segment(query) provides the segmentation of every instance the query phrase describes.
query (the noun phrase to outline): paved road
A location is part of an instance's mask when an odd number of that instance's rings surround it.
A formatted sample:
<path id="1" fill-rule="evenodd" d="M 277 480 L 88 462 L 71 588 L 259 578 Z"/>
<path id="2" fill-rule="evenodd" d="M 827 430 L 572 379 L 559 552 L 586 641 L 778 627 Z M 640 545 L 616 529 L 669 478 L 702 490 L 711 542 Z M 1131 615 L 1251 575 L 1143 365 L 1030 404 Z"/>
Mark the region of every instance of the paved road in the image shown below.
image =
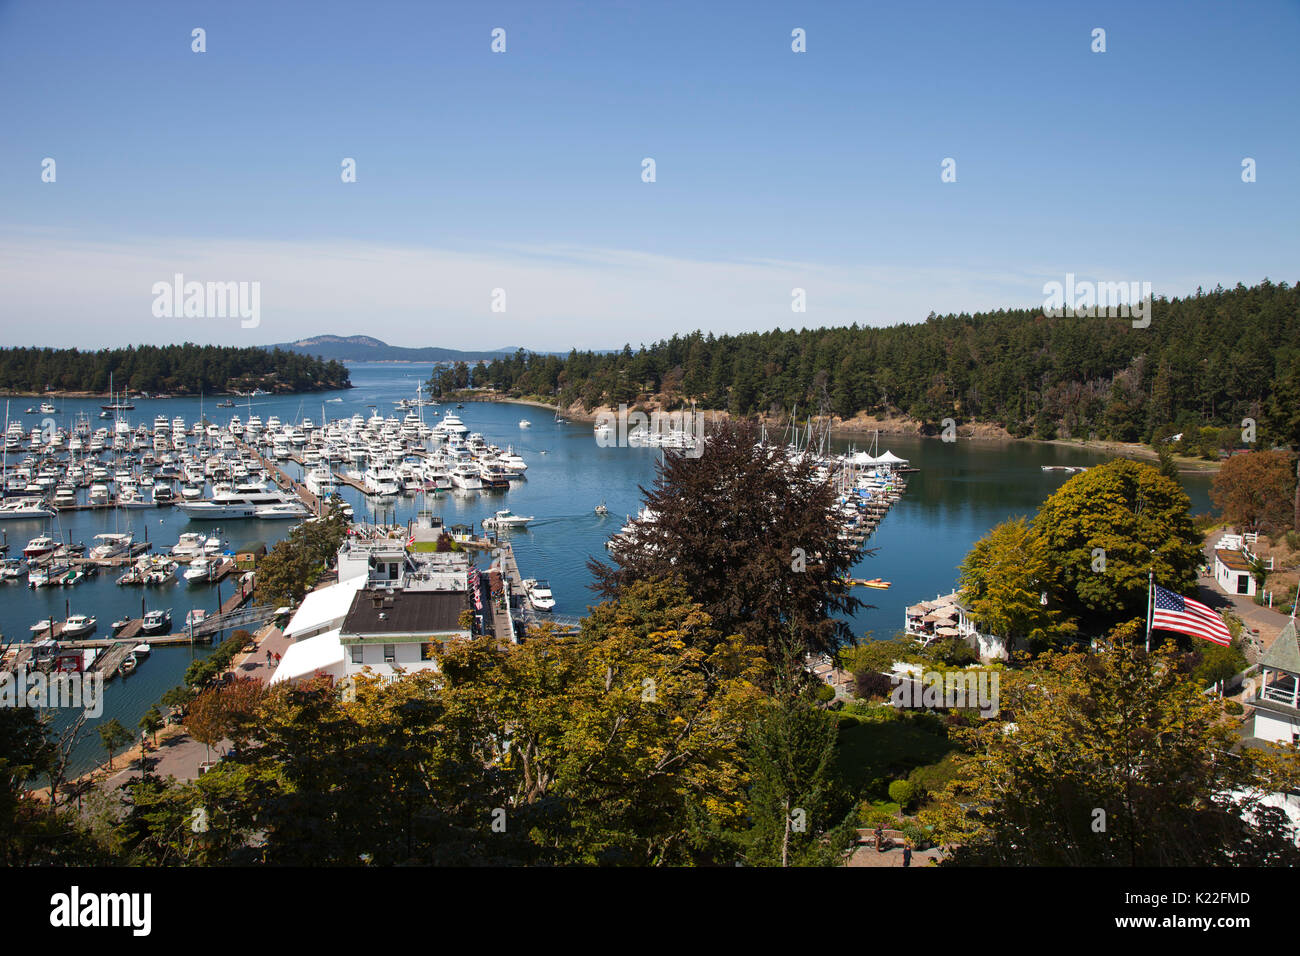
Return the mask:
<path id="1" fill-rule="evenodd" d="M 150 748 L 150 773 L 161 777 L 172 776 L 182 782 L 196 779 L 199 775 L 200 764 L 209 759 L 217 759 L 230 745 L 230 741 L 222 741 L 209 752 L 207 747 L 182 732 L 160 736 L 158 749 Z M 239 676 L 254 678 L 266 684 L 277 666 L 273 660 L 268 662 L 267 652 L 282 655 L 290 643 L 278 628 L 272 628 L 258 643 L 255 651 L 236 657 L 231 670 Z M 116 769 L 104 784 L 109 789 L 113 789 L 140 775 L 140 754 L 138 745 L 127 754 L 121 756 L 114 761 Z"/>

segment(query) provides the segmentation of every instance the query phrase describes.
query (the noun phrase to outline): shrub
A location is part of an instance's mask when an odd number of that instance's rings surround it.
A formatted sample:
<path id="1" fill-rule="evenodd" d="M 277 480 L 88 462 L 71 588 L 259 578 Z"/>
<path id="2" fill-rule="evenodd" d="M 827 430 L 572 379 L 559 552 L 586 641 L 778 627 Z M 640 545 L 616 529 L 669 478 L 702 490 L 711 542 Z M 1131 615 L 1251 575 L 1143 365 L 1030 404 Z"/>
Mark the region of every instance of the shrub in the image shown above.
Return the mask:
<path id="1" fill-rule="evenodd" d="M 882 673 L 871 671 L 863 671 L 854 674 L 855 686 L 855 696 L 864 700 L 885 699 L 890 697 L 893 687 L 893 683 L 889 677 Z"/>
<path id="2" fill-rule="evenodd" d="M 1241 716 L 1244 712 L 1244 708 L 1242 704 L 1236 701 L 1228 700 L 1224 704 L 1224 709 L 1226 713 L 1235 716 Z"/>
<path id="3" fill-rule="evenodd" d="M 816 688 L 814 696 L 817 701 L 823 703 L 828 703 L 835 699 L 836 694 L 833 688 L 826 684 L 821 684 Z"/>
<path id="4" fill-rule="evenodd" d="M 899 779 L 894 781 L 889 785 L 888 792 L 890 800 L 896 803 L 906 812 L 915 797 L 915 788 L 908 780 Z"/>
<path id="5" fill-rule="evenodd" d="M 917 824 L 911 821 L 906 821 L 899 828 L 915 849 L 924 849 L 931 844 L 931 837 L 929 831 Z"/>

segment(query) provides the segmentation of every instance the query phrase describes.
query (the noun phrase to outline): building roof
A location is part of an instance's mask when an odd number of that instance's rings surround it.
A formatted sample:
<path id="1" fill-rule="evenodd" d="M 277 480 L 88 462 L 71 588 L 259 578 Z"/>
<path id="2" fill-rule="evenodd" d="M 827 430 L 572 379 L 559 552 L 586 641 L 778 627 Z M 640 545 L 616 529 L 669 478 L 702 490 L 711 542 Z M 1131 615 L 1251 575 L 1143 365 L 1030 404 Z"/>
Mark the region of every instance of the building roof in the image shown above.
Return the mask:
<path id="1" fill-rule="evenodd" d="M 465 591 L 434 590 L 392 591 L 376 589 L 359 591 L 354 599 L 341 627 L 342 634 L 349 637 L 362 637 L 461 631 L 460 614 L 470 607 L 469 596 Z"/>
<path id="2" fill-rule="evenodd" d="M 272 684 L 311 676 L 318 672 L 323 672 L 340 679 L 344 672 L 344 649 L 339 639 L 339 631 L 336 629 L 292 644 L 287 648 L 271 680 Z"/>
<path id="3" fill-rule="evenodd" d="M 326 625 L 337 626 L 344 619 L 357 593 L 366 582 L 366 577 L 362 575 L 308 593 L 285 629 L 284 634 L 291 639 L 297 635 L 317 630 Z"/>
<path id="4" fill-rule="evenodd" d="M 1217 560 L 1230 570 L 1251 572 L 1251 565 L 1240 551 L 1228 549 L 1216 549 L 1215 554 Z"/>
<path id="5" fill-rule="evenodd" d="M 1300 642 L 1297 638 L 1297 629 L 1295 619 L 1291 618 L 1262 657 L 1261 666 L 1286 671 L 1300 675 Z"/>

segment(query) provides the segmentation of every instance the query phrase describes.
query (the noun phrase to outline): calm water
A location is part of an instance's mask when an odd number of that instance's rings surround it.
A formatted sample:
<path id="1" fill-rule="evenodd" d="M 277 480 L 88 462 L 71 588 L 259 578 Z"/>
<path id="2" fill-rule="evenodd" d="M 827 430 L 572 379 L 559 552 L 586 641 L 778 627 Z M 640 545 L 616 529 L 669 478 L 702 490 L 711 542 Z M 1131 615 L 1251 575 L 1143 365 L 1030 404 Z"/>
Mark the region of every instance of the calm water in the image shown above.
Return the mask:
<path id="1" fill-rule="evenodd" d="M 536 519 L 526 530 L 510 532 L 523 575 L 549 579 L 561 615 L 582 615 L 593 598 L 586 561 L 607 554 L 603 544 L 642 503 L 638 486 L 651 484 L 659 451 L 648 448 L 599 448 L 588 423 L 557 424 L 548 410 L 526 406 L 470 403 L 459 413 L 468 427 L 500 446 L 512 445 L 528 462 L 527 479 L 502 492 L 449 492 L 432 498 L 402 497 L 379 509 L 352 488 L 341 489 L 354 506 L 357 520 L 404 522 L 426 507 L 448 523 L 476 523 L 503 507 Z M 1033 514 L 1041 500 L 1069 479 L 1066 473 L 1043 473 L 1043 464 L 1091 465 L 1103 458 L 1082 450 L 1025 444 L 881 437 L 879 447 L 909 459 L 921 472 L 909 476 L 908 492 L 883 521 L 869 543 L 878 553 L 862 561 L 854 576 L 883 578 L 894 583 L 889 591 L 858 590 L 858 596 L 875 604 L 854 617 L 854 631 L 887 639 L 902 627 L 904 606 L 952 589 L 958 565 L 976 539 L 1006 517 Z M 117 572 L 109 571 L 72 588 L 30 590 L 23 584 L 0 585 L 0 634 L 26 641 L 30 625 L 45 617 L 65 618 L 67 609 L 99 618 L 98 636 L 107 636 L 114 618 L 139 615 L 142 595 L 150 608 L 172 608 L 176 628 L 191 608 L 214 609 L 233 585 L 188 586 L 182 580 L 162 588 L 118 587 Z M 367 415 L 372 404 L 383 415 L 393 413 L 395 399 L 412 397 L 431 371 L 428 365 L 353 365 L 351 390 L 307 396 L 259 397 L 250 406 L 264 421 L 273 413 L 285 421 Z M 130 530 L 168 549 L 185 529 L 218 533 L 211 522 L 190 523 L 178 510 L 72 512 L 49 522 L 4 522 L 11 553 L 19 552 L 28 539 L 45 530 L 88 544 L 96 533 Z M 132 676 L 108 684 L 104 720 L 115 716 L 130 730 L 165 691 L 179 684 L 189 662 L 210 648 L 157 648 Z M 235 413 L 246 421 L 250 408 L 247 399 L 231 410 L 198 399 L 136 400 L 130 423 L 150 422 L 159 414 L 195 422 L 202 414 L 222 425 Z M 229 548 L 255 540 L 271 545 L 290 530 L 292 522 L 216 522 Z M 73 772 L 83 771 L 105 759 L 93 725 L 75 755 Z M 87 411 L 98 428 L 98 399 L 56 401 L 59 422 L 71 426 L 77 411 Z M 1196 513 L 1210 510 L 1207 476 L 1184 477 Z M 9 411 L 30 429 L 45 416 L 21 414 L 36 400 L 15 399 Z M 604 500 L 611 514 L 602 518 L 593 509 Z M 425 409 L 426 422 L 435 423 L 437 408 Z M 864 443 L 840 441 L 837 450 Z"/>

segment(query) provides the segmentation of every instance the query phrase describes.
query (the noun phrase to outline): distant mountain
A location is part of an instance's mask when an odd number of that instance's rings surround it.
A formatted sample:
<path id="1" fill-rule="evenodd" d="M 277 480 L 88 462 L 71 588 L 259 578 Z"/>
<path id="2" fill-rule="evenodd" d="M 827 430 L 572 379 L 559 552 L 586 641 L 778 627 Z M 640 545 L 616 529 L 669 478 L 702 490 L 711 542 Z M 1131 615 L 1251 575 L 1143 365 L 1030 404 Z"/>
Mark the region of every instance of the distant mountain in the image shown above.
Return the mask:
<path id="1" fill-rule="evenodd" d="M 467 362 L 490 361 L 495 358 L 512 355 L 517 351 L 514 347 L 487 351 L 465 351 L 436 347 L 410 348 L 390 345 L 372 336 L 362 335 L 341 336 L 328 334 L 314 336 L 266 347 L 270 349 L 279 348 L 285 350 L 318 356 L 326 360 L 336 360 L 342 362 Z"/>

